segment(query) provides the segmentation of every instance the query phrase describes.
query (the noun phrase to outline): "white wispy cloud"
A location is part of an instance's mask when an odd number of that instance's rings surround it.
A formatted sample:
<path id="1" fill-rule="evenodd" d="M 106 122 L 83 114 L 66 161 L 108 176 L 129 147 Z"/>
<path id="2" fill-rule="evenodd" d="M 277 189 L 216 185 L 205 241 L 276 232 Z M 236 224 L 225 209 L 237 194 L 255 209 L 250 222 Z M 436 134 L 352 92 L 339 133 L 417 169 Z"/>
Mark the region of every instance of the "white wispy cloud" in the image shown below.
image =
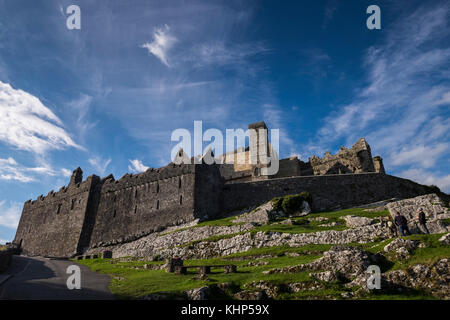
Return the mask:
<path id="1" fill-rule="evenodd" d="M 95 157 L 88 159 L 88 161 L 98 174 L 103 175 L 101 176 L 105 175 L 107 168 L 111 162 L 111 158 L 105 160 L 100 157 Z"/>
<path id="2" fill-rule="evenodd" d="M 130 161 L 130 165 L 128 166 L 128 170 L 129 170 L 133 173 L 138 173 L 146 171 L 146 170 L 150 168 L 146 166 L 141 162 L 143 161 L 137 159 L 133 160 L 128 160 Z"/>
<path id="3" fill-rule="evenodd" d="M 436 175 L 432 172 L 421 169 L 411 169 L 400 172 L 400 175 L 404 177 L 426 185 L 435 185 L 441 188 L 441 190 L 446 190 L 450 189 L 450 174 L 446 175 Z"/>
<path id="4" fill-rule="evenodd" d="M 146 49 L 152 54 L 156 57 L 164 64 L 170 68 L 170 65 L 168 59 L 168 54 L 169 50 L 173 47 L 176 42 L 178 41 L 177 38 L 170 33 L 170 28 L 167 24 L 162 27 L 156 28 L 153 34 L 153 41 L 151 42 L 144 43 L 141 47 Z"/>
<path id="5" fill-rule="evenodd" d="M 47 107 L 36 97 L 24 91 L 12 88 L 10 84 L 4 83 L 0 81 L 0 140 L 18 149 L 32 152 L 38 154 L 42 154 L 49 150 L 56 149 L 62 149 L 66 147 L 71 147 L 80 148 L 72 139 L 68 133 L 63 129 L 61 120 Z"/>
<path id="6" fill-rule="evenodd" d="M 188 62 L 192 63 L 196 67 L 203 67 L 213 65 L 219 66 L 230 65 L 236 68 L 246 63 L 246 59 L 259 54 L 267 53 L 271 51 L 263 42 L 253 42 L 238 44 L 227 44 L 223 41 L 215 41 L 211 42 L 201 43 L 193 46 L 188 53 L 184 55 L 183 59 Z"/>
<path id="7" fill-rule="evenodd" d="M 450 102 L 450 80 L 448 72 L 450 57 L 450 48 L 446 47 L 444 41 L 449 35 L 448 21 L 450 10 L 449 5 L 440 3 L 434 6 L 425 5 L 393 24 L 383 42 L 368 49 L 363 65 L 368 70 L 366 86 L 358 89 L 359 94 L 348 104 L 338 108 L 324 119 L 324 123 L 314 140 L 310 142 L 306 149 L 315 150 L 317 146 L 326 147 L 343 138 L 348 146 L 361 137 L 366 137 L 373 149 L 384 157 L 387 170 L 402 170 L 402 172 L 424 172 L 423 169 L 431 168 L 441 159 L 448 157 L 450 151 L 449 136 L 449 120 L 446 111 Z M 443 187 L 444 180 L 433 179 Z M 405 171 L 404 166 L 409 166 L 414 171 Z"/>
<path id="8" fill-rule="evenodd" d="M 41 159 L 39 165 L 41 166 L 33 167 L 27 167 L 19 164 L 14 158 L 10 157 L 5 159 L 0 158 L 0 180 L 5 180 L 16 181 L 26 183 L 34 181 L 43 177 L 44 176 L 59 176 L 61 175 L 66 177 L 71 175 L 73 173 L 71 171 L 64 168 L 56 169 L 52 167 Z"/>
<path id="9" fill-rule="evenodd" d="M 88 116 L 90 110 L 93 97 L 85 94 L 81 94 L 79 98 L 72 101 L 68 103 L 68 107 L 74 112 L 74 116 L 76 120 L 74 122 L 74 126 L 76 130 L 78 138 L 80 143 L 84 144 L 87 136 L 91 129 L 92 129 L 97 125 L 98 121 L 93 122 L 89 121 Z"/>
<path id="10" fill-rule="evenodd" d="M 13 202 L 8 206 L 6 206 L 6 201 L 4 201 L 6 200 L 0 201 L 0 225 L 8 228 L 15 229 L 17 228 L 20 219 L 22 206 L 21 204 Z"/>
<path id="11" fill-rule="evenodd" d="M 396 165 L 404 165 L 417 164 L 424 168 L 430 168 L 434 166 L 438 158 L 448 150 L 450 146 L 449 143 L 438 143 L 429 146 L 427 145 L 416 145 L 410 148 L 403 148 L 398 152 L 394 151 L 394 152 L 391 156 L 391 164 Z"/>
<path id="12" fill-rule="evenodd" d="M 61 169 L 61 174 L 65 177 L 70 177 L 72 175 L 72 171 L 68 169 L 64 168 Z"/>

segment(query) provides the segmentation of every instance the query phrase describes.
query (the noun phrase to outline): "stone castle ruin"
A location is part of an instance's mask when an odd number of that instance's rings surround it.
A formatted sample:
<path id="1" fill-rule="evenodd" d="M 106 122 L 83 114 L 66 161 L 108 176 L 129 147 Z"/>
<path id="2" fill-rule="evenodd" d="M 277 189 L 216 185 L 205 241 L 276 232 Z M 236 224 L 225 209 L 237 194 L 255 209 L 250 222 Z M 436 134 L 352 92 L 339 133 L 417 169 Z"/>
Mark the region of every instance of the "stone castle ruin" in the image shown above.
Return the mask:
<path id="1" fill-rule="evenodd" d="M 54 257 L 71 257 L 82 253 L 91 248 L 132 241 L 170 226 L 217 218 L 239 210 L 259 205 L 276 197 L 308 191 L 312 196 L 312 209 L 316 211 L 331 210 L 370 203 L 395 197 L 406 198 L 429 193 L 429 188 L 411 181 L 385 174 L 381 157 L 372 157 L 370 145 L 362 138 L 349 149 L 342 147 L 335 156 L 327 152 L 323 158 L 312 156 L 307 163 L 293 157 L 279 160 L 279 172 L 271 176 L 264 175 L 264 165 L 251 158 L 262 153 L 270 154 L 272 150 L 266 134 L 250 135 L 250 147 L 238 149 L 220 157 L 240 157 L 248 161 L 236 161 L 232 164 L 179 164 L 175 161 L 162 168 L 151 168 L 140 174 L 128 174 L 117 180 L 111 175 L 101 178 L 93 174 L 83 181 L 83 173 L 79 167 L 74 171 L 69 184 L 56 192 L 50 191 L 47 196 L 41 195 L 37 200 L 25 202 L 14 242 L 20 244 L 24 254 Z M 248 128 L 267 128 L 264 122 L 250 124 Z M 181 149 L 178 157 L 185 157 Z"/>

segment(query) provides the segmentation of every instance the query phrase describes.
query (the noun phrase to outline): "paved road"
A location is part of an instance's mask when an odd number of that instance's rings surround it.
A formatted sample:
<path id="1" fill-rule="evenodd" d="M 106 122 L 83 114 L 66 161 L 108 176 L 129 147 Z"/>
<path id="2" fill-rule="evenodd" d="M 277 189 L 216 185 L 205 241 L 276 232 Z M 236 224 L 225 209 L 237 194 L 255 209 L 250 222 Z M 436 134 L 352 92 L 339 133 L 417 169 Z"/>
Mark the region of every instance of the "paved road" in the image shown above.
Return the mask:
<path id="1" fill-rule="evenodd" d="M 66 300 L 96 300 L 113 299 L 113 295 L 109 291 L 108 286 L 110 279 L 108 276 L 92 272 L 87 267 L 68 260 L 52 260 L 52 259 L 18 256 L 14 256 L 12 264 L 7 273 L 2 275 L 4 281 L 0 283 L 0 299 L 6 299 L 45 300 L 49 299 Z M 67 267 L 74 264 L 79 266 L 81 270 L 81 289 L 68 290 L 66 283 L 70 274 L 66 273 Z"/>

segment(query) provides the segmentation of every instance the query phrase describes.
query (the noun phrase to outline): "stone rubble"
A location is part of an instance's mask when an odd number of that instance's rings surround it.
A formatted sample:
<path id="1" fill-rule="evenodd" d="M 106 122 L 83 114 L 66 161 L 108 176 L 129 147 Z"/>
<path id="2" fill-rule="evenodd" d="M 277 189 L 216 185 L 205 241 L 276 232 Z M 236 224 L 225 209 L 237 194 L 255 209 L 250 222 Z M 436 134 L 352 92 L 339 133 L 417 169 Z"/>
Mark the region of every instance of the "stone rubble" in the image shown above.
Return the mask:
<path id="1" fill-rule="evenodd" d="M 408 240 L 399 238 L 397 238 L 384 247 L 383 251 L 388 252 L 396 251 L 399 249 L 403 248 L 410 252 L 417 248 L 419 244 L 419 241 Z"/>
<path id="2" fill-rule="evenodd" d="M 115 258 L 131 256 L 150 257 L 160 254 L 160 251 L 169 248 L 179 246 L 194 241 L 205 239 L 213 236 L 233 234 L 248 231 L 256 227 L 252 224 L 248 223 L 244 224 L 229 226 L 214 226 L 194 227 L 169 233 L 154 233 L 132 242 L 109 247 L 107 248 L 113 252 L 113 257 Z M 94 253 L 100 249 L 94 249 L 88 253 Z M 171 256 L 163 256 L 168 258 Z"/>
<path id="3" fill-rule="evenodd" d="M 252 236 L 252 234 L 248 233 L 241 234 L 230 238 L 221 239 L 214 242 L 199 242 L 187 247 L 177 247 L 161 249 L 158 253 L 165 257 L 178 256 L 186 259 L 205 258 L 217 256 L 224 256 L 240 252 L 244 252 L 255 248 L 281 246 L 299 247 L 310 244 L 336 244 L 359 243 L 365 243 L 388 238 L 387 237 L 386 227 L 382 227 L 380 223 L 371 225 L 342 231 L 333 230 L 310 233 L 293 234 L 274 232 L 258 232 Z"/>
<path id="4" fill-rule="evenodd" d="M 278 217 L 284 215 L 281 213 L 275 212 L 271 202 L 268 202 L 263 205 L 257 208 L 251 212 L 240 215 L 231 222 L 236 223 L 255 223 L 263 225 L 268 223 L 274 220 Z"/>
<path id="5" fill-rule="evenodd" d="M 325 281 L 332 281 L 340 276 L 349 279 L 354 278 L 362 274 L 366 271 L 368 266 L 374 262 L 372 255 L 356 247 L 335 246 L 328 251 L 324 253 L 322 257 L 310 263 L 289 267 L 272 269 L 265 272 L 265 274 L 286 273 L 292 273 L 310 270 L 315 271 L 326 270 L 326 272 L 316 273 L 311 274 L 313 278 Z"/>

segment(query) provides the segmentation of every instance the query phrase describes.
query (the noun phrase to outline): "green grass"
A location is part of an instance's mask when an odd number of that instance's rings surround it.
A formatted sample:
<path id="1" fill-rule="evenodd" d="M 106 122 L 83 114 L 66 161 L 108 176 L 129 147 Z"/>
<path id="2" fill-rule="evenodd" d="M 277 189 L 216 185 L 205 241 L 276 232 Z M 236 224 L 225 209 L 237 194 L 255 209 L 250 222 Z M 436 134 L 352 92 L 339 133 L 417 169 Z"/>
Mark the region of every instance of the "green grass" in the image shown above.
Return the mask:
<path id="1" fill-rule="evenodd" d="M 389 215 L 389 211 L 387 210 L 371 212 L 367 211 L 366 212 L 364 208 L 349 208 L 351 209 L 346 209 L 338 211 L 326 212 L 314 213 L 308 216 L 309 217 L 318 216 L 339 218 L 347 215 L 351 215 L 371 218 L 376 219 L 374 218 L 390 216 Z"/>
<path id="2" fill-rule="evenodd" d="M 161 235 L 159 236 L 164 236 L 166 235 L 175 233 L 190 229 L 208 226 L 213 226 L 217 227 L 222 226 L 231 226 L 243 224 L 245 223 L 233 223 L 232 220 L 233 220 L 238 216 L 232 216 L 230 217 L 229 217 L 201 222 L 196 225 L 189 227 L 182 228 L 175 230 L 159 234 Z"/>
<path id="3" fill-rule="evenodd" d="M 292 218 L 294 225 L 281 225 L 277 223 L 286 219 L 279 219 L 270 224 L 255 228 L 252 232 L 264 231 L 288 233 L 306 233 L 332 230 L 341 231 L 347 229 L 345 222 L 342 218 L 343 216 L 350 215 L 374 218 L 389 216 L 388 210 L 376 212 L 368 212 L 361 208 L 354 208 L 337 211 L 314 213 L 312 213 L 304 217 Z M 189 229 L 208 226 L 229 226 L 238 225 L 244 223 L 234 223 L 232 222 L 237 216 L 228 217 L 214 220 L 205 221 L 193 226 L 180 229 L 160 234 L 161 236 L 171 234 Z M 312 221 L 308 221 L 309 218 L 314 218 L 316 217 L 324 217 L 330 220 L 324 222 Z M 330 223 L 335 221 L 337 225 L 333 227 L 321 226 L 324 224 Z M 208 241 L 216 241 L 221 239 L 220 237 L 208 239 Z M 254 212 L 257 208 L 250 211 Z"/>
<path id="4" fill-rule="evenodd" d="M 329 244 L 311 244 L 300 247 L 293 247 L 285 246 L 269 247 L 255 248 L 248 251 L 236 253 L 230 255 L 224 258 L 227 259 L 242 257 L 255 257 L 267 255 L 276 256 L 282 256 L 288 253 L 294 253 L 303 254 L 306 252 L 323 252 L 328 250 L 333 246 Z"/>
<path id="5" fill-rule="evenodd" d="M 418 264 L 433 264 L 438 260 L 442 258 L 450 258 L 450 246 L 442 244 L 437 240 L 444 234 L 432 234 L 430 235 L 414 235 L 403 237 L 405 239 L 414 240 L 418 240 L 426 244 L 426 248 L 418 248 L 414 250 L 411 254 L 409 259 L 396 261 L 395 262 L 391 270 L 404 269 L 412 266 Z"/>
<path id="6" fill-rule="evenodd" d="M 218 258 L 214 259 L 192 260 L 186 260 L 184 265 L 210 265 L 233 264 L 237 265 L 238 269 L 237 273 L 229 274 L 225 274 L 222 269 L 212 268 L 212 273 L 208 275 L 209 280 L 195 280 L 198 271 L 190 269 L 186 275 L 178 275 L 171 273 L 167 273 L 163 270 L 140 270 L 134 269 L 131 267 L 145 264 L 156 263 L 152 262 L 139 261 L 111 263 L 112 259 L 103 259 L 83 260 L 78 262 L 87 266 L 94 271 L 110 275 L 112 278 L 110 285 L 111 292 L 119 299 L 135 299 L 147 294 L 156 293 L 170 293 L 174 295 L 180 294 L 183 291 L 207 285 L 213 285 L 227 282 L 241 288 L 246 283 L 258 280 L 264 280 L 279 284 L 282 283 L 305 281 L 309 280 L 308 272 L 297 273 L 293 274 L 281 274 L 263 275 L 261 272 L 270 269 L 311 262 L 320 256 L 315 255 L 301 255 L 297 257 L 284 256 L 272 258 L 260 259 L 269 263 L 267 265 L 257 266 L 248 266 L 248 263 L 256 260 L 250 259 L 230 262 L 229 260 Z"/>
<path id="7" fill-rule="evenodd" d="M 339 211 L 329 212 L 313 213 L 304 217 L 291 218 L 293 225 L 285 225 L 277 223 L 285 219 L 280 219 L 272 223 L 252 229 L 252 232 L 264 231 L 267 232 L 296 233 L 307 233 L 333 230 L 338 231 L 342 231 L 347 229 L 345 222 L 342 217 L 347 215 L 351 215 L 371 218 L 375 219 L 381 217 L 389 216 L 388 210 L 376 212 L 368 212 L 361 208 L 355 208 L 351 209 L 347 209 Z M 329 219 L 326 221 L 309 221 L 310 218 L 323 217 Z M 337 226 L 324 226 L 324 225 L 332 222 L 336 222 Z"/>
<path id="8" fill-rule="evenodd" d="M 205 221 L 200 223 L 193 227 L 215 226 L 230 226 L 239 224 L 241 223 L 233 223 L 232 220 L 233 220 L 237 217 L 235 216 L 230 216 L 232 217 L 228 217 L 214 220 Z"/>
<path id="9" fill-rule="evenodd" d="M 236 264 L 239 272 L 232 274 L 224 274 L 223 270 L 218 268 L 212 268 L 212 273 L 208 275 L 208 280 L 197 280 L 197 270 L 191 268 L 186 275 L 179 275 L 158 270 L 134 269 L 145 264 L 160 265 L 164 262 L 146 261 L 120 261 L 120 259 L 99 259 L 76 261 L 86 265 L 94 271 L 110 275 L 112 279 L 110 285 L 111 292 L 119 299 L 135 299 L 148 294 L 163 293 L 175 297 L 180 295 L 184 291 L 205 286 L 211 286 L 223 283 L 231 283 L 231 288 L 227 292 L 229 298 L 238 291 L 247 289 L 245 285 L 254 281 L 264 280 L 274 284 L 281 285 L 297 282 L 311 282 L 309 275 L 310 271 L 291 273 L 264 275 L 262 271 L 313 262 L 333 245 L 314 244 L 301 247 L 291 247 L 287 246 L 254 248 L 248 251 L 236 253 L 229 256 L 198 260 L 185 260 L 184 265 L 209 265 Z M 392 239 L 363 244 L 357 243 L 347 244 L 351 246 L 357 246 L 372 253 L 382 252 L 386 257 L 386 261 L 381 263 L 382 272 L 399 269 L 405 269 L 418 263 L 431 264 L 441 258 L 450 257 L 450 246 L 441 245 L 438 240 L 442 235 L 415 235 L 404 237 L 405 239 L 418 240 L 426 244 L 427 248 L 418 248 L 412 252 L 409 259 L 397 261 L 394 253 L 384 254 L 383 249 Z M 313 213 L 305 217 L 292 218 L 294 225 L 282 225 L 275 223 L 254 228 L 251 233 L 260 231 L 269 232 L 300 233 L 330 230 L 345 230 L 346 226 L 342 217 L 346 215 L 362 216 L 372 218 L 389 215 L 388 211 L 372 212 L 367 212 L 359 208 L 330 212 Z M 280 292 L 276 299 L 342 299 L 341 293 L 349 291 L 338 281 L 334 283 L 322 283 L 322 288 L 318 290 L 306 290 L 296 293 Z M 407 292 L 379 292 L 375 291 L 361 297 L 361 299 L 433 299 L 431 295 L 426 292 L 411 290 Z M 191 228 L 203 226 L 230 226 L 234 217 L 204 222 Z M 235 236 L 240 233 L 216 236 L 186 244 L 184 246 L 193 245 L 201 241 L 216 241 Z M 314 217 L 326 217 L 328 221 L 320 222 L 307 220 Z M 266 261 L 267 265 L 249 266 L 248 262 Z M 325 227 L 321 225 L 334 221 L 339 224 L 334 227 Z M 288 253 L 295 253 L 299 255 L 292 256 Z"/>
<path id="10" fill-rule="evenodd" d="M 239 272 L 232 274 L 224 274 L 221 268 L 212 268 L 207 280 L 197 280 L 197 269 L 190 269 L 186 275 L 178 275 L 159 270 L 132 269 L 147 264 L 160 265 L 164 262 L 144 261 L 121 261 L 117 259 L 103 259 L 83 260 L 78 262 L 86 265 L 94 271 L 107 274 L 112 277 L 110 288 L 113 294 L 120 299 L 135 299 L 151 293 L 163 293 L 176 298 L 184 291 L 199 287 L 216 285 L 222 283 L 231 283 L 233 290 L 227 294 L 230 299 L 233 293 L 245 289 L 245 285 L 254 281 L 264 280 L 274 284 L 280 285 L 299 282 L 310 282 L 309 271 L 294 273 L 263 275 L 263 271 L 272 269 L 298 265 L 311 262 L 320 257 L 323 252 L 329 250 L 333 245 L 308 245 L 301 247 L 290 247 L 286 246 L 255 248 L 245 252 L 236 253 L 225 257 L 196 260 L 185 260 L 184 265 L 211 265 L 236 264 Z M 404 238 L 415 240 L 419 240 L 427 244 L 427 248 L 416 249 L 408 260 L 400 261 L 390 261 L 382 268 L 382 272 L 398 269 L 404 269 L 417 263 L 430 264 L 443 257 L 450 257 L 450 248 L 440 244 L 438 240 L 441 235 L 412 235 Z M 334 283 L 322 283 L 323 288 L 316 290 L 305 290 L 298 293 L 280 292 L 276 299 L 343 299 L 340 294 L 349 290 L 343 286 L 343 283 L 336 282 Z M 382 292 L 374 291 L 359 298 L 361 299 L 379 300 L 434 299 L 429 293 L 421 291 L 410 290 L 406 292 Z M 374 253 L 381 251 L 392 239 L 364 244 L 355 243 L 348 245 L 357 246 Z M 248 262 L 265 261 L 267 265 L 249 266 Z M 296 253 L 300 255 L 292 257 L 288 253 Z"/>

